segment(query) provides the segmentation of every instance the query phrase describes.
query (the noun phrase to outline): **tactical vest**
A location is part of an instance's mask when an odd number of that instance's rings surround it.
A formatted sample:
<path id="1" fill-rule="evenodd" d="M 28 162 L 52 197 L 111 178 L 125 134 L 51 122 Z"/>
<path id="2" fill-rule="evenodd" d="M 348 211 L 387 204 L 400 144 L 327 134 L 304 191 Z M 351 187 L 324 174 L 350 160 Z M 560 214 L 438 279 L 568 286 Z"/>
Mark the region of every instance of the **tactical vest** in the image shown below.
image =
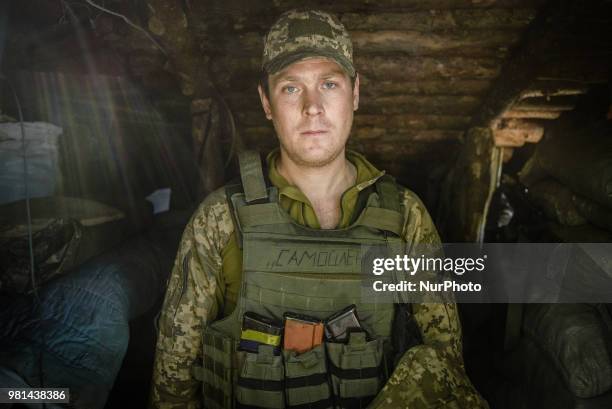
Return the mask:
<path id="1" fill-rule="evenodd" d="M 243 249 L 243 275 L 236 309 L 228 316 L 205 327 L 203 333 L 203 367 L 201 373 L 205 408 L 364 408 L 380 390 L 389 375 L 390 339 L 395 305 L 377 298 L 362 299 L 361 257 L 364 245 L 389 246 L 403 246 L 400 236 L 403 225 L 398 189 L 392 178 L 384 175 L 376 181 L 363 210 L 348 228 L 327 230 L 313 229 L 298 224 L 280 207 L 277 188 L 266 186 L 259 155 L 254 152 L 245 152 L 240 158 L 242 188 L 236 193 L 229 192 L 238 241 Z M 368 336 L 363 333 L 350 333 L 348 343 L 326 342 L 302 354 L 283 350 L 276 356 L 272 347 L 260 346 L 257 354 L 237 350 L 243 314 L 250 311 L 281 321 L 285 312 L 301 313 L 323 319 L 354 303 L 359 319 Z"/>

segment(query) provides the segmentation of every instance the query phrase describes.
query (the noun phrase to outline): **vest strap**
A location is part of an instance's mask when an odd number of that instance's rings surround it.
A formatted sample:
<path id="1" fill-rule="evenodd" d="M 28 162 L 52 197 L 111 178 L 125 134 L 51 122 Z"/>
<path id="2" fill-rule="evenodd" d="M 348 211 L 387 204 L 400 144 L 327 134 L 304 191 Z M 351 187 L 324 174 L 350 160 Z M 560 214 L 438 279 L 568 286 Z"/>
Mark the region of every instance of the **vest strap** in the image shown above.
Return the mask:
<path id="1" fill-rule="evenodd" d="M 357 221 L 357 224 L 390 232 L 399 236 L 403 227 L 403 215 L 397 211 L 384 208 L 366 207 Z"/>
<path id="2" fill-rule="evenodd" d="M 255 151 L 244 151 L 239 154 L 239 161 L 241 178 L 246 200 L 248 203 L 259 200 L 267 199 L 268 196 L 259 153 Z"/>
<path id="3" fill-rule="evenodd" d="M 400 212 L 399 191 L 393 177 L 389 175 L 383 175 L 375 185 L 379 198 L 382 209 L 383 208 Z"/>

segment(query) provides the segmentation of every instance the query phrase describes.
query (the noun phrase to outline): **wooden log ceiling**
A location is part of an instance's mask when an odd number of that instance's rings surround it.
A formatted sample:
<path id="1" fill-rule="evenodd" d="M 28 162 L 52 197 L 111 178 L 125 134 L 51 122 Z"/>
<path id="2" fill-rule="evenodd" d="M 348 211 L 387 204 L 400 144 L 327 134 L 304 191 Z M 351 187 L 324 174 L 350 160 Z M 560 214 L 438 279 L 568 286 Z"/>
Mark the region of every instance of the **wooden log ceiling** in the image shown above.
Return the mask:
<path id="1" fill-rule="evenodd" d="M 335 1 L 259 0 L 216 0 L 179 3 L 166 0 L 145 0 L 140 8 L 125 2 L 106 1 L 106 7 L 122 14 L 146 28 L 165 50 L 164 54 L 147 38 L 116 17 L 92 11 L 84 16 L 96 15 L 94 37 L 125 59 L 130 73 L 150 91 L 160 109 L 172 113 L 187 109 L 193 103 L 207 105 L 207 98 L 216 98 L 215 90 L 224 97 L 236 120 L 236 130 L 248 146 L 266 151 L 276 144 L 272 126 L 263 115 L 256 91 L 265 31 L 283 11 L 297 7 L 319 7 L 336 13 L 353 36 L 355 61 L 361 80 L 361 104 L 355 118 L 351 146 L 367 153 L 375 162 L 418 191 L 423 191 L 432 166 L 449 166 L 456 147 L 486 95 L 500 74 L 503 64 L 542 5 L 544 0 L 339 0 Z M 176 87 L 186 100 L 177 99 L 169 90 Z M 193 122 L 205 123 L 199 116 L 207 112 L 193 114 Z M 202 130 L 195 127 L 193 136 L 200 142 Z M 33 0 L 48 10 L 41 0 Z M 23 45 L 15 50 L 26 50 Z"/>
<path id="2" fill-rule="evenodd" d="M 463 133 L 498 75 L 510 51 L 518 42 L 524 30 L 533 19 L 542 1 L 402 1 L 384 0 L 380 1 L 365 1 L 309 2 L 308 5 L 334 11 L 350 32 L 354 43 L 355 64 L 360 75 L 362 95 L 352 134 L 351 147 L 365 152 L 376 162 L 417 190 L 423 190 L 427 174 L 434 163 L 449 165 Z M 213 1 L 201 12 L 194 8 L 192 15 L 205 18 L 195 23 L 202 51 L 211 57 L 211 72 L 236 116 L 238 129 L 248 145 L 268 149 L 276 144 L 271 125 L 263 116 L 255 89 L 259 71 L 263 36 L 271 23 L 283 10 L 304 5 L 298 1 L 250 2 L 241 8 L 238 1 L 223 2 Z M 416 175 L 407 175 L 407 169 L 421 171 Z M 429 155 L 436 149 L 441 150 L 433 156 Z"/>
<path id="3" fill-rule="evenodd" d="M 609 80 L 610 34 L 610 15 L 604 1 L 569 7 L 565 1 L 527 0 L 343 0 L 334 1 L 262 0 L 214 0 L 182 3 L 163 0 L 124 2 L 109 0 L 104 5 L 146 28 L 165 49 L 165 54 L 147 38 L 114 16 L 89 10 L 83 17 L 96 16 L 91 38 L 99 46 L 99 55 L 109 56 L 113 53 L 123 58 L 129 73 L 147 89 L 160 109 L 174 117 L 198 104 L 211 107 L 209 111 L 191 110 L 194 122 L 205 123 L 199 116 L 224 109 L 214 106 L 222 95 L 236 120 L 236 132 L 244 138 L 246 146 L 265 151 L 276 144 L 273 128 L 263 115 L 256 91 L 264 34 L 281 12 L 296 7 L 319 7 L 336 13 L 352 35 L 355 47 L 355 64 L 361 79 L 361 103 L 354 122 L 351 146 L 367 153 L 376 164 L 390 171 L 405 184 L 422 193 L 434 168 L 449 168 L 469 127 L 486 127 L 494 121 L 501 126 L 498 139 L 506 148 L 537 140 L 540 132 L 532 130 L 539 120 L 556 118 L 573 106 L 572 98 L 583 93 L 590 83 Z M 30 31 L 10 47 L 22 61 L 32 61 L 34 57 L 25 37 L 30 36 L 34 43 L 44 36 L 56 36 L 55 46 L 36 49 L 41 61 L 61 49 L 62 61 L 69 52 L 78 53 L 74 40 L 55 24 L 47 30 Z M 63 11 L 59 6 L 52 10 L 43 0 L 31 0 L 40 5 L 40 17 L 34 11 L 36 7 L 22 7 L 19 15 L 30 14 L 38 26 L 61 20 Z M 200 130 L 194 128 L 195 136 L 201 139 Z M 536 15 L 547 15 L 536 23 Z M 105 72 L 102 63 L 98 72 Z"/>

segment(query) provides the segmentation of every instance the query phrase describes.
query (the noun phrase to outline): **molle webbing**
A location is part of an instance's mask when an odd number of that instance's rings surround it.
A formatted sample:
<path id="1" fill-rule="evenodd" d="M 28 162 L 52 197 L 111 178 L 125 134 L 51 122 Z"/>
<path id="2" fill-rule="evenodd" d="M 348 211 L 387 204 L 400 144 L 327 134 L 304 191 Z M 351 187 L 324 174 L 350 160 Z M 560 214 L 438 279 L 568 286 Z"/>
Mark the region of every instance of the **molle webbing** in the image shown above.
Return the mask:
<path id="1" fill-rule="evenodd" d="M 339 407 L 343 408 L 364 407 L 379 392 L 386 375 L 385 356 L 389 356 L 391 329 L 395 308 L 385 297 L 376 295 L 366 299 L 362 295 L 361 256 L 366 246 L 381 246 L 387 250 L 401 242 L 400 236 L 403 223 L 397 186 L 391 177 L 382 176 L 368 192 L 364 208 L 350 226 L 344 229 L 318 230 L 299 225 L 279 206 L 276 187 L 266 187 L 259 156 L 253 152 L 240 155 L 242 191 L 235 186 L 227 189 L 237 232 L 242 236 L 243 268 L 241 288 L 236 307 L 231 315 L 204 327 L 204 377 L 205 407 L 226 407 L 249 408 L 257 407 L 306 409 Z M 282 350 L 280 355 L 273 355 L 272 351 L 261 346 L 257 353 L 236 350 L 241 331 L 242 316 L 248 311 L 264 315 L 272 319 L 282 320 L 285 312 L 300 313 L 323 319 L 354 303 L 360 320 L 369 337 L 352 333 L 347 344 L 324 343 L 303 354 Z"/>
<path id="2" fill-rule="evenodd" d="M 233 396 L 232 390 L 233 386 L 232 367 L 232 363 L 231 359 L 235 346 L 231 339 L 211 329 L 203 334 L 203 350 L 204 364 L 202 369 L 203 383 L 203 391 L 205 398 L 205 403 L 206 407 L 219 408 L 232 408 Z"/>

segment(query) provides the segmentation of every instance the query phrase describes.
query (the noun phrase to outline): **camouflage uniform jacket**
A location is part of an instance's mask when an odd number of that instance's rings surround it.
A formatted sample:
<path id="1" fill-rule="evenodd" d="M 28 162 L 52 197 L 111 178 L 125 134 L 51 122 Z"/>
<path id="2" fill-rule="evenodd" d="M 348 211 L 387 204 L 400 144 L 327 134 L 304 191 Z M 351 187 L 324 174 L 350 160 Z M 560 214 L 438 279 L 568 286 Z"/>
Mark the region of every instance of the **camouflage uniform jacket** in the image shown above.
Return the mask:
<path id="1" fill-rule="evenodd" d="M 151 401 L 152 407 L 166 409 L 201 407 L 200 384 L 192 375 L 192 367 L 202 361 L 202 327 L 216 319 L 223 308 L 225 295 L 229 296 L 225 267 L 228 247 L 235 247 L 234 228 L 224 190 L 219 189 L 208 196 L 195 212 L 185 229 L 169 282 L 159 321 L 159 330 L 154 367 Z M 413 311 L 425 343 L 408 350 L 371 407 L 443 408 L 487 408 L 486 404 L 474 389 L 465 373 L 462 355 L 461 327 L 455 303 L 413 304 Z M 439 237 L 430 217 L 423 204 L 413 192 L 402 188 L 400 197 L 405 223 L 402 234 L 406 242 L 439 243 Z M 384 173 L 377 170 L 360 155 L 347 151 L 347 156 L 358 169 L 357 184 L 343 195 L 343 211 L 346 193 L 355 192 L 354 208 L 357 193 L 371 185 Z M 271 180 L 279 189 L 295 193 L 295 186 L 278 186 L 287 183 L 275 172 L 274 155 L 268 157 Z M 295 212 L 295 200 L 281 197 L 281 204 L 299 223 L 308 224 L 301 216 L 303 212 Z M 240 252 L 232 251 L 229 257 L 242 259 Z M 347 225 L 347 219 L 338 226 Z"/>

